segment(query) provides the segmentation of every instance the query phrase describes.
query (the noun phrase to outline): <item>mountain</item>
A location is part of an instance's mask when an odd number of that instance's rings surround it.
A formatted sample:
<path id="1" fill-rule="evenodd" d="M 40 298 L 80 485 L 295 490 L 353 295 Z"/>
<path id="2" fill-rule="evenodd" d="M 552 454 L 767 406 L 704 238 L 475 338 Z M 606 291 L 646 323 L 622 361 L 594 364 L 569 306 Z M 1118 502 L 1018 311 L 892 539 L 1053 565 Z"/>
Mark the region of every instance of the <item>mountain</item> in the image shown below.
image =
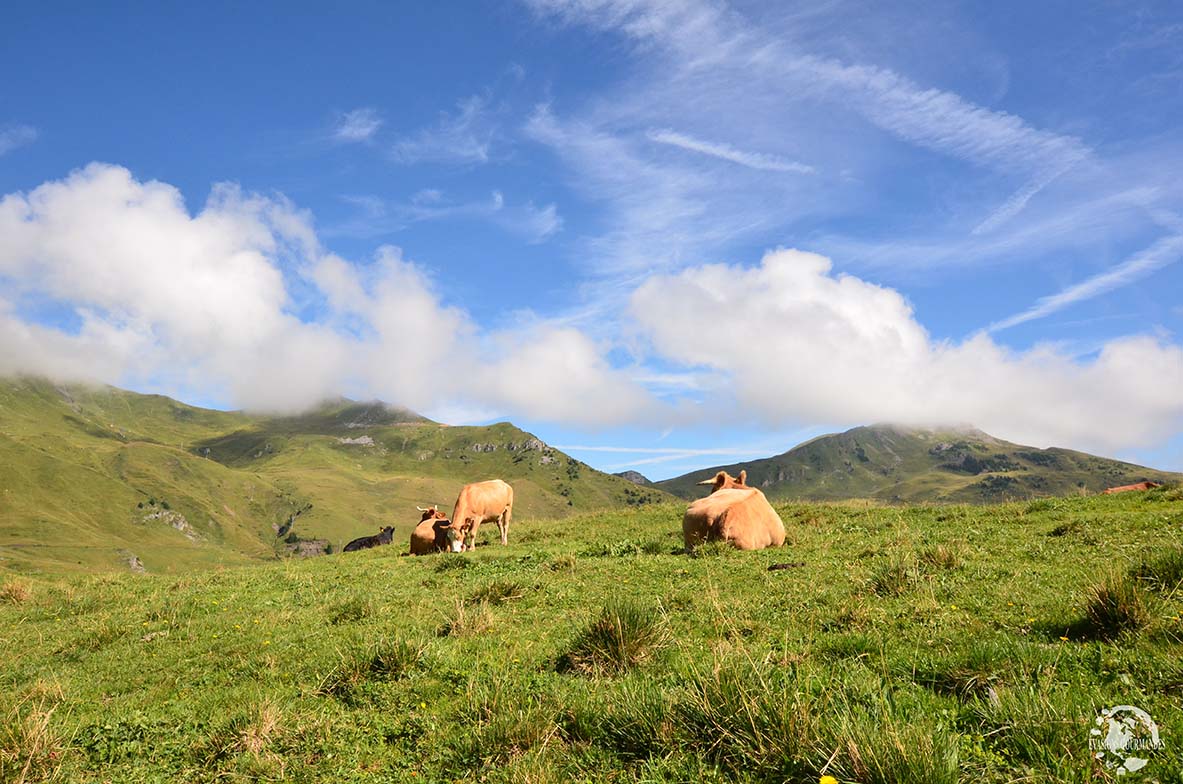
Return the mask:
<path id="1" fill-rule="evenodd" d="M 669 498 L 666 494 L 595 470 L 508 423 L 477 427 L 451 427 L 379 402 L 329 401 L 299 416 L 269 416 L 195 408 L 163 396 L 138 394 L 114 388 L 59 384 L 37 378 L 0 378 L 0 569 L 34 572 L 126 568 L 169 571 L 270 559 L 295 550 L 311 553 L 394 524 L 400 546 L 418 519 L 416 507 L 435 503 L 449 510 L 461 485 L 498 476 L 514 485 L 516 518 L 554 518 L 592 509 L 636 505 Z"/>
<path id="2" fill-rule="evenodd" d="M 890 501 L 928 501 L 980 503 L 1097 492 L 1108 487 L 1142 481 L 1179 481 L 1183 476 L 1061 448 L 1040 449 L 1006 442 L 972 428 L 927 429 L 877 425 L 854 428 L 846 432 L 815 438 L 775 457 L 703 469 L 653 485 L 684 498 L 699 497 L 704 491 L 695 484 L 722 469 L 736 475 L 741 468 L 748 472 L 748 484 L 762 489 L 770 498 L 823 500 L 868 498 Z"/>
<path id="3" fill-rule="evenodd" d="M 624 479 L 634 484 L 644 486 L 653 486 L 652 482 L 642 474 L 633 470 L 627 470 L 625 471 L 613 474 L 613 475 Z"/>

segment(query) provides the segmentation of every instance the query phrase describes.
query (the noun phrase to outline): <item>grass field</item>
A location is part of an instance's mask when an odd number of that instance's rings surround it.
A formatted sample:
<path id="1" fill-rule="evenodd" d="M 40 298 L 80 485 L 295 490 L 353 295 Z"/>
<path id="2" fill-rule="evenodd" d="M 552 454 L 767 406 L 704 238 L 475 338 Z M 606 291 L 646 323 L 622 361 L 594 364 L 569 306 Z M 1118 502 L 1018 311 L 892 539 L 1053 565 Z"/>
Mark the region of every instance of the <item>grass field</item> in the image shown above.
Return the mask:
<path id="1" fill-rule="evenodd" d="M 1183 782 L 1183 503 L 1177 491 L 1125 496 L 1059 499 L 989 507 L 878 507 L 859 503 L 779 506 L 789 532 L 787 547 L 748 554 L 709 546 L 693 558 L 680 553 L 680 505 L 515 523 L 510 546 L 489 545 L 467 555 L 401 557 L 399 545 L 355 554 L 178 575 L 106 575 L 43 580 L 10 575 L 0 587 L 0 716 L 0 781 L 123 781 L 814 782 L 829 774 L 844 782 L 1084 782 L 1112 778 L 1089 754 L 1089 728 L 1102 707 L 1136 704 L 1156 718 L 1165 743 L 1139 780 Z"/>

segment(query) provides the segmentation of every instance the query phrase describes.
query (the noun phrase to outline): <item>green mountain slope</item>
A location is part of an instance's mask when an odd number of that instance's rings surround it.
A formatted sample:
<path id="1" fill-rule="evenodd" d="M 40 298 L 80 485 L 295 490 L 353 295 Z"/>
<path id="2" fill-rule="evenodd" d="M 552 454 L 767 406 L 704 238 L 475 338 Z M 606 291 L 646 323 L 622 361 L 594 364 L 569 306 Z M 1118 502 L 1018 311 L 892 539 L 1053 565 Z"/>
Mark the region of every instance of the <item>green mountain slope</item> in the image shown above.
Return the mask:
<path id="1" fill-rule="evenodd" d="M 334 548 L 385 525 L 395 525 L 397 542 L 404 543 L 418 517 L 415 506 L 436 503 L 448 509 L 465 482 L 502 477 L 515 487 L 515 516 L 557 518 L 579 511 L 647 503 L 669 497 L 590 468 L 507 423 L 481 427 L 449 427 L 380 403 L 331 402 L 300 416 L 272 417 L 198 409 L 161 396 L 145 396 L 108 387 L 94 388 L 24 378 L 0 380 L 0 568 L 33 571 L 145 568 L 152 572 L 241 563 L 285 554 L 294 540 L 327 540 Z"/>
<path id="2" fill-rule="evenodd" d="M 1039 449 L 1006 442 L 974 429 L 925 429 L 875 425 L 816 438 L 776 457 L 705 469 L 654 484 L 658 487 L 685 498 L 703 495 L 696 483 L 723 469 L 735 475 L 741 468 L 748 471 L 748 483 L 761 488 L 769 497 L 812 499 L 872 498 L 889 501 L 932 501 L 985 503 L 1016 499 L 1098 492 L 1108 487 L 1145 480 L 1178 482 L 1183 476 L 1065 449 Z"/>

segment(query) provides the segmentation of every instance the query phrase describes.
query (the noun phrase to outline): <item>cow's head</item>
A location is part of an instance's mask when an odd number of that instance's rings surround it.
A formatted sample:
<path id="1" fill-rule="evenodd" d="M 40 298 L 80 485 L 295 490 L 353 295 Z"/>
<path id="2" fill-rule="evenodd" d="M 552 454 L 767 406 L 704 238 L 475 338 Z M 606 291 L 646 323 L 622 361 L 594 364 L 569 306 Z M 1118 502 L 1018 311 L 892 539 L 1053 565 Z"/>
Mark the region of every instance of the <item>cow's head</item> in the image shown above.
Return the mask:
<path id="1" fill-rule="evenodd" d="M 383 543 L 389 544 L 392 540 L 394 530 L 392 526 L 387 526 L 380 529 L 378 536 L 378 540 Z"/>
<path id="2" fill-rule="evenodd" d="M 447 515 L 439 510 L 437 505 L 432 505 L 425 508 L 416 506 L 417 510 L 421 512 L 420 523 L 429 519 L 446 519 Z"/>
<path id="3" fill-rule="evenodd" d="M 447 530 L 448 545 L 450 551 L 456 553 L 463 552 L 466 548 L 466 543 L 470 550 L 474 542 L 471 541 L 473 524 L 471 520 L 466 520 L 460 523 L 453 521 Z"/>
<path id="4" fill-rule="evenodd" d="M 725 471 L 719 471 L 714 477 L 698 482 L 699 485 L 712 485 L 711 494 L 721 489 L 742 488 L 746 488 L 746 470 L 741 470 L 738 477 L 732 477 Z"/>

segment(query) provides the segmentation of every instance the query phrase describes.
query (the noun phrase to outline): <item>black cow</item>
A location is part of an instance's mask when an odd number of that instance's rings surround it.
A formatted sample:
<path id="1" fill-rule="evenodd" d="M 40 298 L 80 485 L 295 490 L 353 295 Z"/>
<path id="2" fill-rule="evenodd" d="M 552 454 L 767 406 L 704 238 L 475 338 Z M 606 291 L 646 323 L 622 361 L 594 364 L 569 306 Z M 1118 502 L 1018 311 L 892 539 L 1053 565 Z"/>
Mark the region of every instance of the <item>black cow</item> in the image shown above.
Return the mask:
<path id="1" fill-rule="evenodd" d="M 380 530 L 380 534 L 368 536 L 358 538 L 348 543 L 344 548 L 344 552 L 348 552 L 371 548 L 381 545 L 389 545 L 392 541 L 393 527 L 388 526 Z"/>

